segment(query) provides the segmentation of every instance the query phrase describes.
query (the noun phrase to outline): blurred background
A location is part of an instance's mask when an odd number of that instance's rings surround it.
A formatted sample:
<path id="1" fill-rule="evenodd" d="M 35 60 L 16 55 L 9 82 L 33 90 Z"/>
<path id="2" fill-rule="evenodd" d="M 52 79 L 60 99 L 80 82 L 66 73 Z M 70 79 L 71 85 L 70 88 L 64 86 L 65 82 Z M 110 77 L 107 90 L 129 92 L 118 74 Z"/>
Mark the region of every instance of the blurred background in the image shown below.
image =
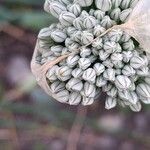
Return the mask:
<path id="1" fill-rule="evenodd" d="M 30 62 L 36 41 L 36 37 L 40 29 L 49 25 L 56 20 L 48 14 L 44 12 L 43 7 L 44 0 L 0 0 L 0 150 L 150 150 L 150 107 L 148 106 L 143 108 L 142 112 L 138 113 L 134 113 L 127 109 L 123 109 L 117 108 L 113 110 L 109 111 L 104 110 L 104 103 L 102 98 L 101 103 L 97 102 L 93 105 L 89 107 L 72 107 L 67 105 L 61 104 L 50 98 L 44 93 L 42 89 L 37 86 L 30 70 Z"/>

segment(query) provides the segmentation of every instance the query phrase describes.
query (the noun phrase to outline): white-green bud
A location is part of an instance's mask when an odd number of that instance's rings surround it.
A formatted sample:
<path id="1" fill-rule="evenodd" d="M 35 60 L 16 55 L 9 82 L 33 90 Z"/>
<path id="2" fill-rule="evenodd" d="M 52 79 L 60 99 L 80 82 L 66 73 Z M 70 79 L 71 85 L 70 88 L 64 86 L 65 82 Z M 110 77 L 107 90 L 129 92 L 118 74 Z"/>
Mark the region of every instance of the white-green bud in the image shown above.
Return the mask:
<path id="1" fill-rule="evenodd" d="M 91 49 L 92 53 L 94 56 L 98 56 L 99 54 L 99 50 L 97 48 L 93 48 L 93 46 Z"/>
<path id="2" fill-rule="evenodd" d="M 64 42 L 67 37 L 66 33 L 65 33 L 62 31 L 58 29 L 56 30 L 51 33 L 51 38 L 56 42 L 60 43 Z"/>
<path id="3" fill-rule="evenodd" d="M 64 11 L 66 11 L 66 7 L 62 4 L 60 2 L 54 1 L 56 2 L 51 2 L 49 6 L 49 11 L 54 17 L 58 18 L 60 14 Z"/>
<path id="4" fill-rule="evenodd" d="M 117 103 L 117 99 L 116 98 L 108 97 L 107 96 L 105 103 L 105 108 L 108 110 L 113 108 L 116 107 Z"/>
<path id="5" fill-rule="evenodd" d="M 109 11 L 111 9 L 112 5 L 112 4 L 111 0 L 95 0 L 95 4 L 97 8 L 105 12 L 105 11 Z"/>
<path id="6" fill-rule="evenodd" d="M 116 43 L 112 41 L 107 41 L 109 42 L 105 42 L 103 47 L 106 52 L 109 53 L 114 53 L 116 50 L 116 45 L 117 47 Z"/>
<path id="7" fill-rule="evenodd" d="M 132 76 L 136 74 L 136 71 L 133 69 L 134 68 L 129 65 L 125 65 L 123 69 L 122 70 L 122 74 L 126 76 Z"/>
<path id="8" fill-rule="evenodd" d="M 83 97 L 82 101 L 82 105 L 85 106 L 87 106 L 93 104 L 94 100 L 94 98 L 91 98 Z"/>
<path id="9" fill-rule="evenodd" d="M 51 38 L 51 34 L 52 30 L 49 28 L 45 28 L 41 29 L 38 35 L 38 38 L 41 40 L 50 40 Z"/>
<path id="10" fill-rule="evenodd" d="M 66 90 L 61 90 L 63 91 L 58 91 L 60 92 L 56 93 L 56 97 L 58 101 L 63 103 L 67 103 L 69 99 L 69 92 Z"/>
<path id="11" fill-rule="evenodd" d="M 63 4 L 68 5 L 70 4 L 70 0 L 58 0 L 59 2 Z M 54 0 L 54 1 L 55 1 L 56 0 Z"/>
<path id="12" fill-rule="evenodd" d="M 65 83 L 64 82 L 56 81 L 54 82 L 50 85 L 50 90 L 53 92 L 51 93 L 56 93 L 65 89 Z"/>
<path id="13" fill-rule="evenodd" d="M 75 68 L 72 72 L 72 76 L 75 78 L 81 78 L 83 73 L 82 69 L 78 68 Z"/>
<path id="14" fill-rule="evenodd" d="M 133 56 L 133 53 L 130 51 L 123 51 L 123 61 L 127 63 L 128 63 Z"/>
<path id="15" fill-rule="evenodd" d="M 106 29 L 100 25 L 96 25 L 94 29 L 94 36 L 98 37 L 99 36 L 106 31 Z"/>
<path id="16" fill-rule="evenodd" d="M 97 64 L 94 64 L 93 68 L 96 72 L 97 77 L 98 76 L 104 72 L 105 70 L 105 66 L 104 65 L 100 63 L 95 63 Z"/>
<path id="17" fill-rule="evenodd" d="M 70 53 L 67 47 L 64 47 L 62 50 L 61 55 L 65 55 Z"/>
<path id="18" fill-rule="evenodd" d="M 149 76 L 150 75 L 149 68 L 150 67 L 141 67 L 143 68 L 139 68 L 137 71 L 137 75 L 144 77 Z"/>
<path id="19" fill-rule="evenodd" d="M 79 43 L 81 42 L 81 38 L 82 32 L 80 31 L 79 31 L 75 32 L 75 33 L 71 35 L 72 40 L 73 40 Z"/>
<path id="20" fill-rule="evenodd" d="M 92 64 L 93 63 L 99 58 L 93 55 L 92 55 L 88 57 Z"/>
<path id="21" fill-rule="evenodd" d="M 79 4 L 75 3 L 73 4 L 71 4 L 67 6 L 67 7 L 69 11 L 77 16 L 79 16 L 79 15 L 81 12 L 81 8 Z"/>
<path id="22" fill-rule="evenodd" d="M 71 44 L 68 48 L 70 52 L 76 52 L 77 49 L 81 47 L 80 46 L 78 43 L 75 42 Z"/>
<path id="23" fill-rule="evenodd" d="M 102 87 L 107 84 L 107 81 L 102 77 L 104 76 L 98 76 L 96 80 L 96 86 L 98 87 Z"/>
<path id="24" fill-rule="evenodd" d="M 120 19 L 122 22 L 126 22 L 130 15 L 132 11 L 132 9 L 130 7 L 129 9 L 123 10 L 120 15 Z"/>
<path id="25" fill-rule="evenodd" d="M 91 64 L 91 62 L 89 58 L 80 58 L 78 62 L 79 66 L 79 68 L 83 69 L 84 70 L 88 68 Z"/>
<path id="26" fill-rule="evenodd" d="M 69 97 L 69 104 L 72 105 L 78 105 L 81 101 L 82 98 L 81 97 L 80 93 L 75 92 L 71 92 L 70 96 Z"/>
<path id="27" fill-rule="evenodd" d="M 103 92 L 107 92 L 106 93 L 112 89 L 113 87 L 113 85 L 109 83 L 108 83 L 102 87 Z"/>
<path id="28" fill-rule="evenodd" d="M 117 89 L 116 87 L 112 87 L 110 91 L 107 92 L 107 95 L 111 97 L 116 97 L 117 95 L 118 90 Z"/>
<path id="29" fill-rule="evenodd" d="M 121 9 L 119 8 L 115 8 L 117 9 L 112 10 L 110 14 L 111 19 L 115 20 L 117 23 L 120 19 Z"/>
<path id="30" fill-rule="evenodd" d="M 76 18 L 73 22 L 74 27 L 79 30 L 82 30 L 83 28 L 83 21 L 81 17 L 77 17 L 79 18 Z"/>
<path id="31" fill-rule="evenodd" d="M 102 38 L 98 38 L 92 43 L 92 47 L 99 49 L 101 49 L 103 46 L 103 42 Z"/>
<path id="32" fill-rule="evenodd" d="M 120 5 L 122 1 L 123 0 L 111 0 L 112 2 L 112 7 L 114 8 L 118 8 Z"/>
<path id="33" fill-rule="evenodd" d="M 136 104 L 137 103 L 139 99 L 136 93 L 134 92 L 128 91 L 124 90 L 126 91 L 119 91 L 118 94 L 121 99 L 127 101 L 132 104 Z"/>
<path id="34" fill-rule="evenodd" d="M 73 22 L 76 18 L 76 17 L 73 13 L 65 11 L 66 12 L 63 12 L 60 14 L 59 19 L 60 23 L 64 25 L 65 26 L 69 26 L 73 24 Z"/>
<path id="35" fill-rule="evenodd" d="M 57 80 L 57 77 L 55 73 L 58 68 L 58 66 L 56 65 L 54 66 L 48 70 L 47 74 L 46 75 L 46 76 L 50 82 L 54 82 L 53 81 Z"/>
<path id="36" fill-rule="evenodd" d="M 123 43 L 129 41 L 131 37 L 130 35 L 124 32 L 123 33 L 123 34 L 120 40 L 121 44 L 123 41 Z"/>
<path id="37" fill-rule="evenodd" d="M 129 8 L 129 7 L 131 0 L 122 0 L 120 7 L 123 9 L 125 9 Z"/>
<path id="38" fill-rule="evenodd" d="M 145 64 L 145 62 L 143 58 L 139 56 L 133 56 L 130 61 L 130 64 L 133 68 L 138 69 L 144 66 Z"/>
<path id="39" fill-rule="evenodd" d="M 130 88 L 131 84 L 131 80 L 126 76 L 122 75 L 118 75 L 115 80 L 115 84 L 118 89 L 121 90 L 126 90 Z"/>
<path id="40" fill-rule="evenodd" d="M 91 49 L 89 48 L 81 48 L 80 52 L 80 56 L 84 58 L 90 56 L 91 54 Z"/>
<path id="41" fill-rule="evenodd" d="M 95 26 L 97 23 L 96 18 L 92 16 L 88 16 L 84 18 L 83 25 L 86 29 L 92 29 L 94 26 L 95 28 Z"/>
<path id="42" fill-rule="evenodd" d="M 51 49 L 52 53 L 53 51 L 54 56 L 60 56 L 62 52 L 63 48 L 63 46 L 59 45 L 55 45 L 57 46 L 52 46 Z"/>
<path id="43" fill-rule="evenodd" d="M 116 75 L 121 75 L 122 74 L 121 69 L 116 69 L 115 73 L 116 71 Z"/>
<path id="44" fill-rule="evenodd" d="M 83 84 L 81 80 L 79 79 L 73 78 L 71 79 L 67 82 L 66 87 L 68 90 L 73 91 L 80 92 L 82 90 L 83 86 Z"/>
<path id="45" fill-rule="evenodd" d="M 66 59 L 66 61 L 67 65 L 72 68 L 78 64 L 78 61 L 80 57 L 77 55 L 72 55 L 70 56 Z"/>
<path id="46" fill-rule="evenodd" d="M 103 74 L 103 76 L 106 80 L 111 81 L 115 81 L 115 70 L 111 68 L 107 69 L 106 69 Z"/>
<path id="47" fill-rule="evenodd" d="M 67 48 L 74 43 L 74 40 L 71 38 L 66 38 L 65 43 L 65 45 Z"/>
<path id="48" fill-rule="evenodd" d="M 56 71 L 57 78 L 62 81 L 66 81 L 71 78 L 71 75 L 72 69 L 71 69 L 67 66 L 61 66 L 63 67 L 59 67 Z"/>
<path id="49" fill-rule="evenodd" d="M 111 28 L 112 26 L 116 24 L 116 22 L 112 20 L 111 20 L 109 16 L 105 16 L 102 20 L 101 23 L 102 27 L 103 27 L 107 29 Z"/>
<path id="50" fill-rule="evenodd" d="M 94 84 L 90 84 L 89 82 L 85 82 L 84 85 L 84 89 L 83 87 L 84 93 L 84 94 L 87 98 L 88 97 L 94 98 L 96 94 L 96 88 Z"/>
<path id="51" fill-rule="evenodd" d="M 136 90 L 137 93 L 140 98 L 144 103 L 149 104 L 150 102 L 150 86 L 149 85 L 145 83 L 146 84 L 141 84 L 137 85 Z"/>
<path id="52" fill-rule="evenodd" d="M 89 16 L 89 13 L 87 11 L 83 10 L 82 11 L 80 15 L 81 18 L 84 19 Z"/>
<path id="53" fill-rule="evenodd" d="M 70 36 L 74 34 L 74 33 L 78 31 L 77 30 L 76 28 L 71 26 L 72 27 L 68 27 L 67 30 L 67 35 Z"/>
<path id="54" fill-rule="evenodd" d="M 104 61 L 105 60 L 110 56 L 110 53 L 107 52 L 103 50 L 100 50 L 99 52 L 99 56 L 100 60 Z"/>
<path id="55" fill-rule="evenodd" d="M 122 54 L 120 53 L 114 53 L 110 56 L 112 57 L 110 58 L 113 64 L 115 65 L 121 62 L 122 62 L 123 58 Z"/>
<path id="56" fill-rule="evenodd" d="M 94 38 L 93 34 L 91 34 L 91 33 L 87 31 L 83 31 L 82 35 L 81 36 L 81 42 L 85 45 L 86 45 L 92 42 Z"/>
<path id="57" fill-rule="evenodd" d="M 108 35 L 108 36 L 110 40 L 110 41 L 119 42 L 119 40 L 120 40 L 123 33 L 121 30 L 122 29 L 113 29 Z"/>
<path id="58" fill-rule="evenodd" d="M 122 52 L 122 48 L 120 44 L 118 43 L 116 43 L 116 51 L 115 52 L 121 53 Z"/>
<path id="59" fill-rule="evenodd" d="M 76 2 L 82 7 L 87 7 L 92 5 L 93 1 L 94 0 L 81 0 L 83 1 L 79 0 L 74 0 L 74 2 Z"/>
<path id="60" fill-rule="evenodd" d="M 136 48 L 135 47 L 133 40 L 130 39 L 130 40 L 122 44 L 122 48 L 127 51 L 132 51 Z"/>
<path id="61" fill-rule="evenodd" d="M 105 15 L 105 12 L 104 12 L 100 10 L 95 10 L 94 15 L 96 18 L 97 19 L 101 21 Z"/>
<path id="62" fill-rule="evenodd" d="M 138 102 L 134 105 L 129 105 L 130 109 L 135 112 L 140 112 L 142 108 L 142 106 L 140 102 Z"/>
<path id="63" fill-rule="evenodd" d="M 150 85 L 150 76 L 149 76 L 144 79 L 146 83 Z"/>
<path id="64" fill-rule="evenodd" d="M 94 16 L 94 15 L 95 10 L 94 9 L 90 9 L 89 14 L 89 15 Z"/>
<path id="65" fill-rule="evenodd" d="M 82 78 L 86 81 L 87 81 L 92 84 L 94 84 L 96 79 L 96 71 L 94 70 L 95 69 L 89 68 L 83 72 Z"/>
<path id="66" fill-rule="evenodd" d="M 108 68 L 113 68 L 114 66 L 114 65 L 110 59 L 106 59 L 106 60 L 102 62 L 103 65 Z"/>

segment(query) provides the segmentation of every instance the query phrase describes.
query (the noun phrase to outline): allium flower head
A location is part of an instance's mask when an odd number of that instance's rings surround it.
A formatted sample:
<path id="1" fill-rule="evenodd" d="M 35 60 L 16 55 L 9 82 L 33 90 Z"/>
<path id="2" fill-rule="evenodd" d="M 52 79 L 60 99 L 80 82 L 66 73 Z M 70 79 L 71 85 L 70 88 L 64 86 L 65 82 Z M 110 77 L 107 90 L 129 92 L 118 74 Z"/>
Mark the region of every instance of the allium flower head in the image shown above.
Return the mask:
<path id="1" fill-rule="evenodd" d="M 46 0 L 44 7 L 45 11 L 49 13 L 58 19 L 58 22 L 51 25 L 41 30 L 38 36 L 38 44 L 40 48 L 40 53 L 37 60 L 42 66 L 47 62 L 53 62 L 58 58 L 63 56 L 69 54 L 64 60 L 62 60 L 53 66 L 49 68 L 45 76 L 51 92 L 50 95 L 56 95 L 53 97 L 60 102 L 72 105 L 76 105 L 80 104 L 85 105 L 90 105 L 95 102 L 95 100 L 102 91 L 106 94 L 105 107 L 107 109 L 111 109 L 119 105 L 124 107 L 126 106 L 135 111 L 140 111 L 142 107 L 142 103 L 149 104 L 150 102 L 150 64 L 145 52 L 142 51 L 136 40 L 120 29 L 114 29 L 105 35 L 100 37 L 98 37 L 113 26 L 121 24 L 127 20 L 133 9 L 138 2 L 138 0 Z"/>

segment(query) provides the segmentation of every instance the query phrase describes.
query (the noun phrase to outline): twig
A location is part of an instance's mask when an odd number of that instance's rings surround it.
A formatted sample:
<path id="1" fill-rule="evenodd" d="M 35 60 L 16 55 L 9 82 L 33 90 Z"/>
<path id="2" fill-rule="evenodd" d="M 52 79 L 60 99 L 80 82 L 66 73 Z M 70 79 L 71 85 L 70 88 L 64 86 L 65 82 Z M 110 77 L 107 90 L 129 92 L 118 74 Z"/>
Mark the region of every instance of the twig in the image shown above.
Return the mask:
<path id="1" fill-rule="evenodd" d="M 77 150 L 77 146 L 80 136 L 81 131 L 84 121 L 86 117 L 87 112 L 87 108 L 82 108 L 84 107 L 79 106 L 77 112 L 77 114 L 72 127 L 69 135 L 67 143 L 67 147 L 66 150 Z"/>

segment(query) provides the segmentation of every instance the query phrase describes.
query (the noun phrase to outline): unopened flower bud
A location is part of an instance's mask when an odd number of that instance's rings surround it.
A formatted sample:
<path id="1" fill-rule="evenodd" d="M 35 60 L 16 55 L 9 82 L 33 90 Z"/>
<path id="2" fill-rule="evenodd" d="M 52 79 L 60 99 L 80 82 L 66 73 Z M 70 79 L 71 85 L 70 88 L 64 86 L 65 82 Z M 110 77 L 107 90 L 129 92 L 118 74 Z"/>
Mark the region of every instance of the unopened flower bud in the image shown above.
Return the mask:
<path id="1" fill-rule="evenodd" d="M 127 76 L 119 75 L 116 77 L 115 83 L 116 87 L 120 90 L 124 90 L 128 89 L 131 85 L 131 81 Z"/>
<path id="2" fill-rule="evenodd" d="M 108 110 L 113 108 L 116 107 L 117 103 L 117 99 L 116 98 L 108 97 L 107 96 L 105 103 L 105 108 L 108 109 Z"/>
<path id="3" fill-rule="evenodd" d="M 96 18 L 97 19 L 101 21 L 105 15 L 105 12 L 101 10 L 95 10 L 94 15 Z"/>
<path id="4" fill-rule="evenodd" d="M 66 59 L 66 61 L 67 65 L 72 68 L 78 64 L 78 61 L 80 57 L 77 55 L 72 55 L 70 56 Z"/>
<path id="5" fill-rule="evenodd" d="M 94 84 L 90 84 L 89 82 L 85 82 L 84 87 L 84 93 L 86 97 L 90 97 L 94 98 L 96 93 L 96 88 Z"/>
<path id="6" fill-rule="evenodd" d="M 64 82 L 56 81 L 52 83 L 50 87 L 50 88 L 52 92 L 52 93 L 56 93 L 65 89 L 65 83 Z"/>
<path id="7" fill-rule="evenodd" d="M 83 86 L 83 84 L 81 80 L 79 79 L 73 78 L 71 79 L 67 82 L 66 87 L 68 90 L 73 91 L 80 92 L 82 90 Z"/>
<path id="8" fill-rule="evenodd" d="M 82 98 L 81 97 L 80 93 L 74 92 L 72 92 L 69 97 L 69 104 L 72 105 L 78 105 L 81 101 Z"/>
<path id="9" fill-rule="evenodd" d="M 103 74 L 103 76 L 106 80 L 111 81 L 115 81 L 115 70 L 110 68 L 106 70 L 105 71 Z"/>
<path id="10" fill-rule="evenodd" d="M 130 7 L 129 9 L 123 10 L 120 15 L 120 19 L 122 22 L 126 22 L 126 21 L 129 17 L 132 11 L 132 9 Z"/>
<path id="11" fill-rule="evenodd" d="M 82 101 L 82 105 L 87 106 L 93 104 L 94 100 L 94 98 L 87 97 L 83 97 Z"/>
<path id="12" fill-rule="evenodd" d="M 78 68 L 75 68 L 72 72 L 72 76 L 75 78 L 81 78 L 83 73 L 82 69 Z"/>
<path id="13" fill-rule="evenodd" d="M 96 23 L 97 23 L 95 17 L 91 16 L 87 16 L 87 18 L 86 16 L 83 22 L 83 26 L 87 29 L 90 29 L 94 27 L 95 27 Z"/>
<path id="14" fill-rule="evenodd" d="M 112 5 L 112 4 L 111 0 L 95 0 L 95 4 L 97 8 L 105 12 L 105 11 L 109 11 L 111 9 Z"/>
<path id="15" fill-rule="evenodd" d="M 101 87 L 107 84 L 107 81 L 102 77 L 104 76 L 98 76 L 96 80 L 96 85 L 97 87 Z"/>
<path id="16" fill-rule="evenodd" d="M 100 63 L 95 63 L 97 64 L 94 64 L 93 68 L 96 72 L 97 77 L 98 76 L 104 72 L 105 70 L 105 66 L 104 65 Z"/>
<path id="17" fill-rule="evenodd" d="M 69 99 L 69 92 L 66 90 L 61 90 L 63 91 L 58 91 L 60 92 L 56 93 L 56 97 L 58 101 L 63 103 L 67 103 Z"/>
<path id="18" fill-rule="evenodd" d="M 61 13 L 59 19 L 59 20 L 61 23 L 62 24 L 65 26 L 69 26 L 73 24 L 73 22 L 76 18 L 76 17 L 73 13 L 69 12 L 66 11 L 66 12 Z"/>
<path id="19" fill-rule="evenodd" d="M 89 58 L 80 58 L 78 62 L 80 68 L 84 70 L 88 68 L 91 64 L 91 62 Z"/>
<path id="20" fill-rule="evenodd" d="M 94 0 L 82 0 L 84 1 L 78 0 L 74 0 L 74 2 L 76 2 L 82 7 L 87 7 L 91 5 L 92 5 L 93 1 Z"/>
<path id="21" fill-rule="evenodd" d="M 83 31 L 82 35 L 81 36 L 81 41 L 84 45 L 88 44 L 92 42 L 94 38 L 93 34 L 92 34 L 87 31 Z"/>
<path id="22" fill-rule="evenodd" d="M 60 2 L 54 1 L 56 2 L 51 2 L 49 6 L 49 10 L 50 12 L 54 17 L 58 18 L 60 14 L 64 11 L 66 11 L 66 7 L 62 4 Z"/>
<path id="23" fill-rule="evenodd" d="M 83 72 L 82 78 L 86 81 L 87 81 L 92 84 L 96 83 L 95 82 L 96 77 L 96 73 L 94 69 L 90 68 L 89 68 Z"/>
<path id="24" fill-rule="evenodd" d="M 57 78 L 62 81 L 66 81 L 71 78 L 71 75 L 72 69 L 71 69 L 67 66 L 63 66 L 59 68 L 58 68 L 56 72 Z"/>
<path id="25" fill-rule="evenodd" d="M 67 37 L 66 33 L 62 32 L 63 31 L 56 29 L 58 30 L 53 31 L 51 34 L 51 38 L 56 42 L 60 43 L 64 42 Z"/>
<path id="26" fill-rule="evenodd" d="M 123 69 L 122 70 L 122 74 L 126 76 L 131 76 L 135 75 L 136 71 L 133 69 L 134 68 L 129 65 L 125 65 Z"/>
<path id="27" fill-rule="evenodd" d="M 81 12 L 81 8 L 79 4 L 75 3 L 73 4 L 71 4 L 67 6 L 67 7 L 69 11 L 77 16 L 79 16 L 79 15 Z"/>

